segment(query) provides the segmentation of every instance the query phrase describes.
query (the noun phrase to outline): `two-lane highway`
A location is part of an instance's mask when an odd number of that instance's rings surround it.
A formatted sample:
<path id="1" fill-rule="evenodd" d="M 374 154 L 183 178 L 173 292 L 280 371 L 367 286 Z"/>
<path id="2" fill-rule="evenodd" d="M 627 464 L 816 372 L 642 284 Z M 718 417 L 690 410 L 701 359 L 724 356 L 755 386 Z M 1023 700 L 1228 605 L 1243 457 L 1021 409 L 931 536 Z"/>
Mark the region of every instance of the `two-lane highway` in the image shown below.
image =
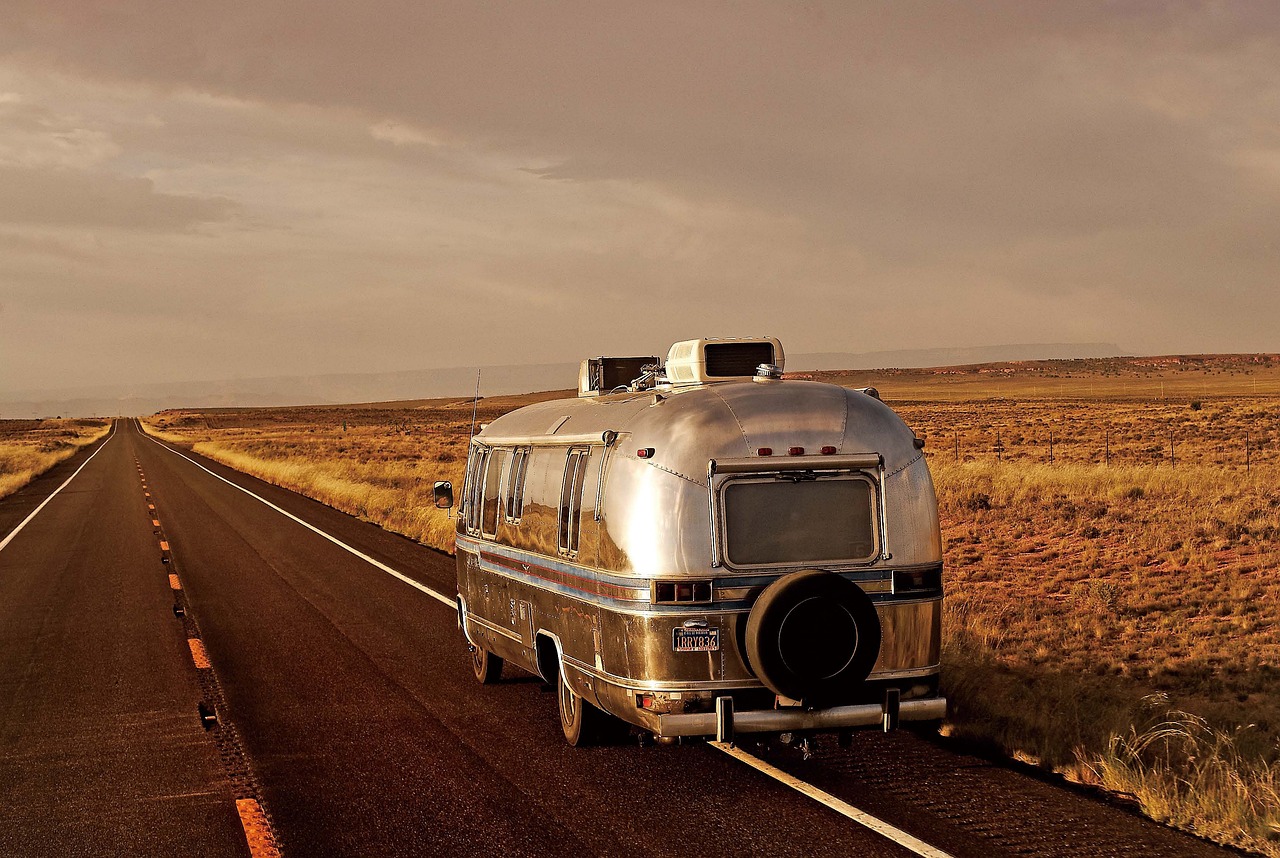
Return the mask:
<path id="1" fill-rule="evenodd" d="M 285 855 L 572 854 L 652 854 L 911 855 L 910 851 L 708 746 L 571 748 L 560 737 L 555 697 L 515 670 L 500 685 L 481 688 L 474 680 L 451 607 L 432 595 L 454 593 L 453 560 L 337 511 L 142 435 L 134 421 L 122 421 L 101 452 L 0 555 L 0 855 L 243 855 L 273 837 Z M 850 754 L 788 767 L 804 776 L 806 764 L 829 791 L 888 808 L 894 824 L 954 855 L 1045 854 L 1224 854 L 1119 811 L 902 736 L 855 742 L 858 771 Z M 1 539 L 42 490 L 47 495 L 69 473 L 63 470 L 0 506 Z M 994 785 L 1001 796 L 1031 795 L 1014 816 L 990 802 Z M 982 822 L 979 830 L 950 824 L 955 806 Z M 260 802 L 257 823 L 243 822 L 245 801 Z M 927 769 L 914 804 L 912 780 Z M 1065 845 L 1061 830 L 1082 832 Z M 858 778 L 876 785 L 859 793 Z M 1096 825 L 1106 842 L 1087 835 Z"/>
<path id="2" fill-rule="evenodd" d="M 240 855 L 248 852 L 223 768 L 196 717 L 199 691 L 181 626 L 173 621 L 171 595 L 122 422 L 115 435 L 5 501 L 0 516 L 4 538 L 91 455 L 96 457 L 0 551 L 0 855 Z"/>

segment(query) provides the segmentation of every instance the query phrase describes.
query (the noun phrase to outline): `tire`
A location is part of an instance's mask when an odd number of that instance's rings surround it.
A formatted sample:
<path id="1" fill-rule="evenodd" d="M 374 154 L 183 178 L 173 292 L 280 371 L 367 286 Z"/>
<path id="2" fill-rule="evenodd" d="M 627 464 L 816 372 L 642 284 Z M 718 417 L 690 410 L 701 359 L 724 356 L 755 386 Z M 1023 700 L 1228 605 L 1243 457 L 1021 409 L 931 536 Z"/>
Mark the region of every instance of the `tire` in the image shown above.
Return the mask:
<path id="1" fill-rule="evenodd" d="M 470 650 L 473 669 L 475 676 L 480 683 L 486 685 L 497 683 L 500 679 L 504 663 L 503 659 L 479 646 L 472 644 L 467 644 Z"/>
<path id="2" fill-rule="evenodd" d="M 570 688 L 561 673 L 557 680 L 560 723 L 566 740 L 570 746 L 577 747 L 587 746 L 599 743 L 607 731 L 609 716 L 584 699 Z"/>
<path id="3" fill-rule="evenodd" d="M 748 662 L 758 678 L 775 693 L 812 705 L 838 705 L 852 699 L 878 659 L 881 641 L 881 629 L 875 606 L 859 586 L 841 576 L 823 570 L 805 570 L 787 575 L 769 585 L 757 599 L 748 616 L 745 639 Z"/>

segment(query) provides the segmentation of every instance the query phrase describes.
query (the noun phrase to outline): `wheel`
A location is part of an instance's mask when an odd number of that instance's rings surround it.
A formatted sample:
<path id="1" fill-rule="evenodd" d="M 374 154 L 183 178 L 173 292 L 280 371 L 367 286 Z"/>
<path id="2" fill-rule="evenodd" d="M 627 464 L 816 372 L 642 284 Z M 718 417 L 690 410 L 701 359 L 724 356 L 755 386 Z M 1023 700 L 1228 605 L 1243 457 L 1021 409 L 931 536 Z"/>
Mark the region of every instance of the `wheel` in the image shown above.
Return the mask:
<path id="1" fill-rule="evenodd" d="M 609 716 L 584 699 L 570 688 L 561 673 L 557 680 L 559 712 L 562 730 L 567 741 L 571 746 L 578 747 L 598 743 L 605 733 Z"/>
<path id="2" fill-rule="evenodd" d="M 474 674 L 481 684 L 495 684 L 500 678 L 504 662 L 502 658 L 474 644 L 468 644 L 471 654 Z"/>
<path id="3" fill-rule="evenodd" d="M 806 570 L 787 575 L 770 584 L 757 599 L 748 616 L 745 637 L 748 662 L 758 678 L 770 689 L 781 695 L 816 705 L 835 705 L 851 699 L 874 665 L 881 645 L 881 628 L 874 604 L 856 584 L 828 571 Z"/>

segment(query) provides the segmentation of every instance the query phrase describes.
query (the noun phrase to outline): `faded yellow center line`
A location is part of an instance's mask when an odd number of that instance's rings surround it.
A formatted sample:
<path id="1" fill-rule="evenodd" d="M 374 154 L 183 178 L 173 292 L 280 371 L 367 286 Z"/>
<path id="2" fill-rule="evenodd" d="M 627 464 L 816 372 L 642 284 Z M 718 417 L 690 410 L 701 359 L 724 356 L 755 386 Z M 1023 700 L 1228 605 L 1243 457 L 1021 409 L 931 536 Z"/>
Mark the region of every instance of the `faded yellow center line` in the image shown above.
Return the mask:
<path id="1" fill-rule="evenodd" d="M 161 540 L 159 544 L 162 551 L 166 552 L 170 551 L 170 547 L 168 541 Z"/>
<path id="2" fill-rule="evenodd" d="M 236 799 L 236 805 L 252 858 L 278 858 L 281 854 L 270 826 L 258 802 L 253 799 Z"/>
<path id="3" fill-rule="evenodd" d="M 175 591 L 180 591 L 182 588 L 178 576 L 175 574 L 169 574 L 169 581 L 171 589 Z"/>
<path id="4" fill-rule="evenodd" d="M 189 638 L 188 642 L 196 668 L 210 668 L 212 666 L 202 641 L 194 638 Z"/>

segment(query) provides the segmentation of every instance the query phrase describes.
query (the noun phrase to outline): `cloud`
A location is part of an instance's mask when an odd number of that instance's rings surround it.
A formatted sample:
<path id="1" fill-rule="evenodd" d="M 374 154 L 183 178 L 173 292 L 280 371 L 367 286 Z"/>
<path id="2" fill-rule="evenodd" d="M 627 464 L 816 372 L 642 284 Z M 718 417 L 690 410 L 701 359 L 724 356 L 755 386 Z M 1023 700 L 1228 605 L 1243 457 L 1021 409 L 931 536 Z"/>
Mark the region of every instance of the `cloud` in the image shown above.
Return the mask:
<path id="1" fill-rule="evenodd" d="M 96 166 L 119 154 L 120 149 L 105 131 L 95 128 L 79 127 L 74 117 L 64 117 L 25 101 L 19 93 L 0 93 L 0 164 L 19 167 L 84 169 Z"/>
<path id="2" fill-rule="evenodd" d="M 150 179 L 121 177 L 103 173 L 86 173 L 54 169 L 26 169 L 0 165 L 0 223 L 61 226 L 82 226 L 129 230 L 182 231 L 202 224 L 229 219 L 236 207 L 230 200 L 158 193 Z"/>
<path id="3" fill-rule="evenodd" d="M 35 313 L 38 294 L 150 295 L 149 278 L 179 284 L 164 298 L 193 365 L 248 367 L 256 361 L 299 373 L 466 363 L 572 359 L 580 345 L 584 307 L 601 318 L 601 347 L 656 349 L 683 335 L 776 331 L 794 352 L 1082 339 L 1149 351 L 1273 349 L 1280 254 L 1270 236 L 1280 212 L 1280 6 L 1200 3 L 1033 4 L 649 3 L 623 7 L 573 2 L 507 7 L 386 0 L 367 6 L 317 1 L 300 21 L 295 6 L 264 0 L 229 0 L 213 8 L 149 0 L 94 5 L 68 0 L 11 0 L 0 47 L 0 219 L 27 243 L 9 267 L 10 283 L 30 283 L 20 309 Z M 59 246 L 88 255 L 83 267 L 36 261 Z M 211 313 L 201 289 L 224 295 L 233 312 Z M 1210 289 L 1230 299 L 1203 313 Z M 467 327 L 483 306 L 483 328 Z"/>
<path id="4" fill-rule="evenodd" d="M 371 126 L 369 130 L 372 137 L 376 140 L 392 143 L 397 146 L 422 145 L 432 144 L 434 142 L 430 136 L 419 130 L 397 122 L 385 121 Z"/>

